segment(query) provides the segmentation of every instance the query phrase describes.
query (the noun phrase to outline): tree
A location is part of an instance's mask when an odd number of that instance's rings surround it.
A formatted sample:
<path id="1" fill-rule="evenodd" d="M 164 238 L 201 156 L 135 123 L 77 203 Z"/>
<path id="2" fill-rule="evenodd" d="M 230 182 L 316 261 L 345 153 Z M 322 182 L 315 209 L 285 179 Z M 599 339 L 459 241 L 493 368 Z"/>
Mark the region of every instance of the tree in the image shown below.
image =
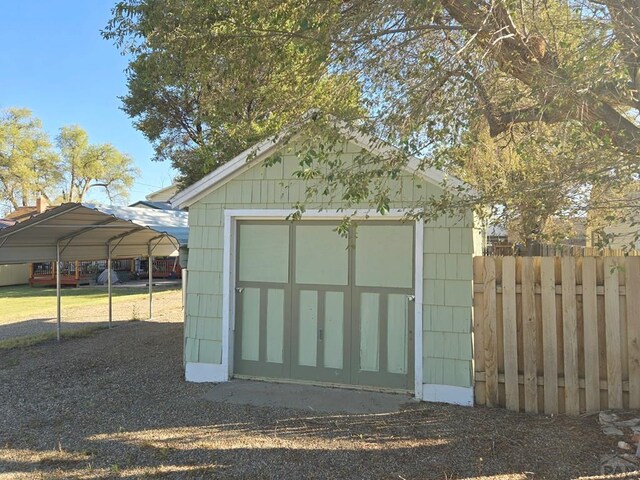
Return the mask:
<path id="1" fill-rule="evenodd" d="M 42 129 L 40 120 L 33 117 L 31 112 L 27 109 L 12 108 L 0 113 L 0 202 L 13 209 L 34 203 L 36 196 L 40 195 L 48 199 L 53 193 L 60 179 L 58 160 L 47 135 Z"/>
<path id="2" fill-rule="evenodd" d="M 268 16 L 255 17 L 260 1 L 185 2 L 172 0 L 149 1 L 120 2 L 114 9 L 114 17 L 103 34 L 106 38 L 114 40 L 123 51 L 135 55 L 129 65 L 128 78 L 129 93 L 123 98 L 123 108 L 136 122 L 136 126 L 154 145 L 157 160 L 169 160 L 180 173 L 179 181 L 184 186 L 191 184 L 240 152 L 268 136 L 277 133 L 284 125 L 296 120 L 311 108 L 321 108 L 341 118 L 353 118 L 362 113 L 359 109 L 359 88 L 348 77 L 327 71 L 326 59 L 329 48 L 307 48 L 299 43 L 283 37 L 270 43 L 260 37 L 240 35 L 245 25 L 251 24 L 266 31 L 279 28 L 296 29 L 297 16 L 289 19 L 289 8 L 276 9 Z"/>
<path id="3" fill-rule="evenodd" d="M 616 175 L 604 176 L 599 171 L 606 166 L 611 167 L 615 160 L 598 150 L 597 145 L 592 144 L 581 128 L 568 123 L 558 128 L 552 128 L 544 124 L 520 125 L 511 129 L 509 139 L 503 136 L 491 137 L 489 124 L 483 119 L 470 128 L 461 145 L 451 147 L 447 153 L 453 170 L 464 180 L 474 187 L 484 199 L 490 199 L 494 208 L 491 214 L 493 222 L 501 224 L 506 228 L 512 241 L 524 243 L 527 247 L 531 247 L 532 242 L 561 243 L 577 233 L 575 222 L 585 215 L 585 209 L 593 211 L 591 204 L 602 205 L 602 200 L 584 186 L 597 184 L 601 191 L 624 192 Z"/>
<path id="4" fill-rule="evenodd" d="M 362 113 L 345 120 L 396 145 L 406 154 L 425 158 L 424 165 L 459 171 L 460 159 L 450 153 L 453 146 L 462 146 L 461 152 L 473 153 L 474 127 L 484 122 L 496 148 L 489 149 L 497 159 L 526 156 L 529 172 L 536 171 L 536 182 L 522 175 L 509 175 L 504 178 L 513 183 L 501 192 L 515 194 L 526 186 L 530 196 L 542 198 L 550 183 L 560 183 L 559 191 L 574 202 L 569 208 L 581 214 L 600 207 L 599 202 L 640 179 L 640 124 L 637 117 L 640 104 L 640 6 L 629 0 L 584 1 L 554 0 L 540 3 L 533 0 L 271 0 L 239 2 L 217 0 L 195 8 L 197 2 L 128 0 L 119 2 L 105 34 L 122 44 L 137 45 L 131 50 L 139 59 L 169 52 L 189 65 L 188 73 L 172 70 L 182 80 L 189 80 L 194 71 L 204 72 L 214 59 L 225 58 L 227 45 L 233 45 L 233 59 L 258 59 L 277 71 L 282 62 L 281 47 L 305 53 L 297 60 L 310 67 L 303 81 L 293 74 L 288 79 L 287 99 L 276 112 L 287 120 L 295 115 L 292 105 L 305 105 L 313 85 L 338 74 L 361 89 Z M 347 184 L 345 191 L 359 193 L 350 199 L 371 198 L 377 206 L 387 203 L 383 192 L 375 193 L 382 170 L 392 175 L 398 163 L 378 159 L 379 168 L 371 168 L 368 185 L 360 175 L 329 173 Z M 250 82 L 237 82 L 224 100 L 214 98 L 208 104 L 209 116 L 241 108 L 239 99 L 260 89 Z M 495 197 L 489 188 L 475 195 L 468 191 L 462 206 L 507 202 L 519 209 L 525 204 Z M 215 67 L 216 84 L 226 85 L 237 77 L 238 70 Z M 452 204 L 452 198 L 442 198 L 424 206 L 435 213 Z M 524 235 L 532 238 L 540 233 L 529 222 Z M 566 214 L 566 202 L 559 202 L 552 214 Z M 540 214 L 547 217 L 552 202 L 542 202 Z M 270 82 L 259 84 L 263 91 L 277 91 Z M 332 97 L 328 94 L 324 109 L 332 114 Z M 275 109 L 273 102 L 266 102 L 263 112 Z M 564 184 L 553 176 L 562 169 Z M 180 50 L 171 50 L 170 41 L 180 45 Z M 252 69 L 240 70 L 250 79 Z"/>
<path id="5" fill-rule="evenodd" d="M 57 140 L 57 144 L 61 160 L 61 167 L 63 172 L 61 200 L 65 202 L 82 202 L 88 191 L 93 188 L 103 188 L 111 201 L 118 197 L 126 197 L 135 177 L 139 172 L 133 165 L 133 160 L 127 155 L 120 152 L 111 144 L 91 145 L 86 132 L 79 126 L 61 127 Z"/>
<path id="6" fill-rule="evenodd" d="M 33 205 L 37 197 L 41 196 L 50 203 L 69 202 L 82 202 L 90 189 L 102 188 L 111 200 L 121 197 L 126 197 L 135 177 L 139 173 L 130 156 L 120 152 L 111 144 L 93 145 L 89 143 L 88 135 L 83 129 L 77 126 L 62 127 L 56 139 L 57 151 L 52 145 L 47 134 L 42 128 L 41 121 L 33 116 L 30 110 L 11 108 L 0 113 L 0 201 L 10 210 L 22 206 Z"/>

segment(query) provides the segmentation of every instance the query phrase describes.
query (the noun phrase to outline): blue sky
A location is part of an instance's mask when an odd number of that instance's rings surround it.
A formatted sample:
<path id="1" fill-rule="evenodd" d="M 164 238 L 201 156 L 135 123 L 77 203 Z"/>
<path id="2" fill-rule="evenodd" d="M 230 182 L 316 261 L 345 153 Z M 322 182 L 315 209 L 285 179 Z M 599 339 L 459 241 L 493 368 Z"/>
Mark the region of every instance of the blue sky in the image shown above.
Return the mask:
<path id="1" fill-rule="evenodd" d="M 128 62 L 109 41 L 102 39 L 100 32 L 110 18 L 110 11 L 116 0 L 24 0 L 20 3 L 13 0 L 0 0 L 0 105 L 0 109 L 11 107 L 27 107 L 42 120 L 43 126 L 53 139 L 62 125 L 77 124 L 87 129 L 91 143 L 111 143 L 121 151 L 131 155 L 142 172 L 131 191 L 129 202 L 144 198 L 146 194 L 170 184 L 176 173 L 167 162 L 152 162 L 152 147 L 142 134 L 133 127 L 131 119 L 120 109 L 121 102 L 117 97 L 126 94 L 125 70 Z M 94 193 L 90 200 L 105 201 L 104 196 Z"/>

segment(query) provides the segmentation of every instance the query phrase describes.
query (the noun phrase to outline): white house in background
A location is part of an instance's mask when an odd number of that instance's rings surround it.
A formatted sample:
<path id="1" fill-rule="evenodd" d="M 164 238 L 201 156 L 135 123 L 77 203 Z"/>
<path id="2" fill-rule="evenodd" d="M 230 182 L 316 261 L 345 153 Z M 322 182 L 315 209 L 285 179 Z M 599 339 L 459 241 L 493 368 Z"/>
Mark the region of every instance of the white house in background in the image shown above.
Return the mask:
<path id="1" fill-rule="evenodd" d="M 605 234 L 611 236 L 611 240 L 607 245 L 608 248 L 615 249 L 627 249 L 631 247 L 636 250 L 640 250 L 640 239 L 638 236 L 640 229 L 640 217 L 634 221 L 639 223 L 635 225 L 631 225 L 631 223 L 610 225 L 604 229 Z M 587 237 L 587 246 L 597 246 L 600 239 L 598 234 L 596 232 L 589 230 Z"/>
<path id="2" fill-rule="evenodd" d="M 145 197 L 147 201 L 154 202 L 167 202 L 178 192 L 178 188 L 177 184 L 172 184 L 168 186 L 156 191 L 149 194 Z"/>
<path id="3" fill-rule="evenodd" d="M 627 197 L 628 201 L 627 208 L 636 208 L 635 212 L 628 210 L 634 213 L 625 223 L 612 223 L 604 228 L 604 233 L 609 239 L 608 248 L 615 249 L 627 249 L 631 247 L 640 251 L 640 186 L 637 191 L 631 194 Z M 587 231 L 587 246 L 596 246 L 602 239 L 600 233 L 590 228 Z"/>

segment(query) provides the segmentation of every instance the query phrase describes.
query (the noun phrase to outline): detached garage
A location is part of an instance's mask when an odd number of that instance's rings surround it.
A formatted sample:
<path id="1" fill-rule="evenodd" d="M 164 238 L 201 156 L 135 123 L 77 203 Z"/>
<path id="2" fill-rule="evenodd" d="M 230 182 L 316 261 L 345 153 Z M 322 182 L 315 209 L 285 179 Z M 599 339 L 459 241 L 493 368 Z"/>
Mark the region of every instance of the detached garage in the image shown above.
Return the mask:
<path id="1" fill-rule="evenodd" d="M 407 173 L 390 182 L 391 191 L 398 193 L 390 213 L 382 216 L 368 210 L 367 204 L 345 213 L 336 202 L 318 195 L 314 203 L 306 200 L 306 182 L 293 175 L 300 165 L 294 149 L 269 139 L 239 155 L 172 199 L 173 206 L 188 208 L 190 228 L 185 336 L 186 380 L 218 382 L 238 377 L 307 382 L 411 392 L 420 399 L 471 405 L 473 401 L 472 364 L 472 254 L 482 251 L 481 238 L 470 214 L 440 218 L 431 222 L 405 220 L 406 210 L 427 197 L 440 195 L 445 174 L 435 170 L 416 172 L 417 161 L 407 167 Z M 364 150 L 379 153 L 371 139 L 351 133 L 341 149 L 342 162 Z M 286 220 L 296 202 L 307 203 L 302 221 Z M 343 216 L 354 214 L 348 235 L 339 236 L 335 231 Z M 282 161 L 266 167 L 265 160 L 277 154 Z"/>

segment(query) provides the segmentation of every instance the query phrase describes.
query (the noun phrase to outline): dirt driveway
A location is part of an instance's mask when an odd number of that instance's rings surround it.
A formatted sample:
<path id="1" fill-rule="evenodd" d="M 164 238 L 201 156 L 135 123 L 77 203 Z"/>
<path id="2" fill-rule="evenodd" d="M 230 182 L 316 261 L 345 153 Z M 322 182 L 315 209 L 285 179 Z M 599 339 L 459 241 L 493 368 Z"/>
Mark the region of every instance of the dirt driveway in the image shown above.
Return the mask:
<path id="1" fill-rule="evenodd" d="M 320 413 L 276 407 L 247 406 L 211 400 L 211 385 L 187 383 L 182 379 L 182 324 L 169 322 L 134 322 L 98 332 L 95 336 L 0 352 L 0 479 L 205 478 L 430 478 L 439 479 L 488 478 L 492 479 L 567 478 L 598 474 L 601 455 L 613 451 L 615 441 L 601 434 L 596 417 L 569 419 L 536 417 L 483 408 L 467 408 L 425 403 L 410 404 L 397 413 L 355 414 Z"/>

